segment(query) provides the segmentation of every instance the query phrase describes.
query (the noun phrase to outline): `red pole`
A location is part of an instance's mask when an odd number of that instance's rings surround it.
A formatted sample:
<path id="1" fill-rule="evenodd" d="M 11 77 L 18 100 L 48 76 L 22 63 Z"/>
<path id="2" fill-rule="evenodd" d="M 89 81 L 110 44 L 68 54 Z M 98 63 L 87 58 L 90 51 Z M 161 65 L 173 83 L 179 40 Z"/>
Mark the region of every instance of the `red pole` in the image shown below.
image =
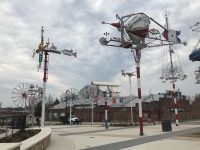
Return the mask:
<path id="1" fill-rule="evenodd" d="M 136 63 L 137 77 L 138 94 L 138 98 L 139 110 L 139 115 L 140 129 L 140 134 L 142 137 L 143 133 L 143 125 L 142 110 L 142 106 L 141 93 L 141 89 L 140 74 L 140 63 L 141 51 L 140 49 L 136 49 Z"/>
<path id="2" fill-rule="evenodd" d="M 44 51 L 45 58 L 44 61 L 44 74 L 43 81 L 46 82 L 47 82 L 48 77 L 47 73 L 48 75 L 48 64 L 47 66 L 48 60 L 48 55 L 49 55 L 47 51 Z"/>

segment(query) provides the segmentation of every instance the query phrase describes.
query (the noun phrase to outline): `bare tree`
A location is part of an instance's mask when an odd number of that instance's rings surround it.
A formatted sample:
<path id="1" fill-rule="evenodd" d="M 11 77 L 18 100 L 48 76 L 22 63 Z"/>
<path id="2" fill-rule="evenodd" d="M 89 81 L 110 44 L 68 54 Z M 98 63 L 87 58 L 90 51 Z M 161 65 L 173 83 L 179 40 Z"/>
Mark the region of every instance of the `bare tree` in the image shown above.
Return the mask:
<path id="1" fill-rule="evenodd" d="M 64 93 L 63 92 L 60 96 L 60 102 L 65 102 L 66 100 L 66 94 Z"/>
<path id="2" fill-rule="evenodd" d="M 97 87 L 92 85 L 87 85 L 85 86 L 81 89 L 79 93 L 82 98 L 87 99 L 88 99 L 95 96 L 97 92 Z"/>
<path id="3" fill-rule="evenodd" d="M 48 107 L 48 108 L 53 106 L 54 101 L 52 96 L 49 94 L 49 95 L 46 102 L 46 107 Z"/>

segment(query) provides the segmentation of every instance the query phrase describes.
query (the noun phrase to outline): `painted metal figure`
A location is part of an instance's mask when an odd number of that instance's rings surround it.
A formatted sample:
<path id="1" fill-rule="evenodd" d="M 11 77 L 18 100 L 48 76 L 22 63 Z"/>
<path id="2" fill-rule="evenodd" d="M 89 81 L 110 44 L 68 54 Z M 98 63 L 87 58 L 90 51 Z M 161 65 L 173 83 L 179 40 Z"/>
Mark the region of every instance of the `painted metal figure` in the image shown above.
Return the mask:
<path id="1" fill-rule="evenodd" d="M 138 91 L 139 114 L 140 128 L 140 135 L 143 135 L 143 125 L 142 110 L 141 89 L 140 72 L 140 68 L 141 50 L 145 48 L 156 47 L 175 44 L 177 43 L 181 43 L 186 46 L 186 42 L 181 42 L 181 41 L 178 37 L 179 34 L 180 36 L 180 32 L 169 30 L 165 27 L 164 27 L 160 24 L 150 17 L 143 13 L 135 13 L 137 14 L 132 14 L 120 17 L 117 13 L 116 18 L 120 21 L 117 23 L 108 23 L 102 22 L 102 24 L 109 24 L 117 28 L 121 35 L 119 38 L 114 37 L 107 41 L 107 37 L 101 37 L 99 41 L 101 45 L 106 46 L 111 46 L 124 48 L 129 49 L 133 52 L 134 57 L 136 64 L 137 79 Z M 150 21 L 151 21 L 157 25 L 162 29 L 165 31 L 161 34 L 158 29 L 154 28 L 150 29 Z M 163 35 L 164 39 L 161 38 Z"/>

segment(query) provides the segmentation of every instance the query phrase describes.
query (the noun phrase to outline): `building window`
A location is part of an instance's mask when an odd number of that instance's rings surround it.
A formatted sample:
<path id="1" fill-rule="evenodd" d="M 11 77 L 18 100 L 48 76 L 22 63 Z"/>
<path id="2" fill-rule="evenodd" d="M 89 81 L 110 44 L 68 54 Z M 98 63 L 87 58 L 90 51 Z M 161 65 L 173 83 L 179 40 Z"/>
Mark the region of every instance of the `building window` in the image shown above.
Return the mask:
<path id="1" fill-rule="evenodd" d="M 54 118 L 57 119 L 58 119 L 58 113 L 56 112 L 54 112 Z"/>
<path id="2" fill-rule="evenodd" d="M 60 112 L 60 116 L 65 116 L 65 112 Z"/>

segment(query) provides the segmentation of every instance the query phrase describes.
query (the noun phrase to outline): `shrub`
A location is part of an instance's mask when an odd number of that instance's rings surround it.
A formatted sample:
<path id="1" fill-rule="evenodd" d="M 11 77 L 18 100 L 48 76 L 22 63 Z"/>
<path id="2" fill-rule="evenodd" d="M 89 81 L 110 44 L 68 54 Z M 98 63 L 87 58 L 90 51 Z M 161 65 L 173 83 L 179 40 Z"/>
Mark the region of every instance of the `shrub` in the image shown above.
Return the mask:
<path id="1" fill-rule="evenodd" d="M 11 141 L 11 139 L 5 139 L 4 143 L 5 142 L 6 143 L 10 143 Z"/>
<path id="2" fill-rule="evenodd" d="M 29 133 L 27 134 L 34 135 L 34 131 L 30 130 L 26 131 Z"/>
<path id="3" fill-rule="evenodd" d="M 22 140 L 26 140 L 28 137 L 25 135 L 23 135 L 21 139 Z"/>

